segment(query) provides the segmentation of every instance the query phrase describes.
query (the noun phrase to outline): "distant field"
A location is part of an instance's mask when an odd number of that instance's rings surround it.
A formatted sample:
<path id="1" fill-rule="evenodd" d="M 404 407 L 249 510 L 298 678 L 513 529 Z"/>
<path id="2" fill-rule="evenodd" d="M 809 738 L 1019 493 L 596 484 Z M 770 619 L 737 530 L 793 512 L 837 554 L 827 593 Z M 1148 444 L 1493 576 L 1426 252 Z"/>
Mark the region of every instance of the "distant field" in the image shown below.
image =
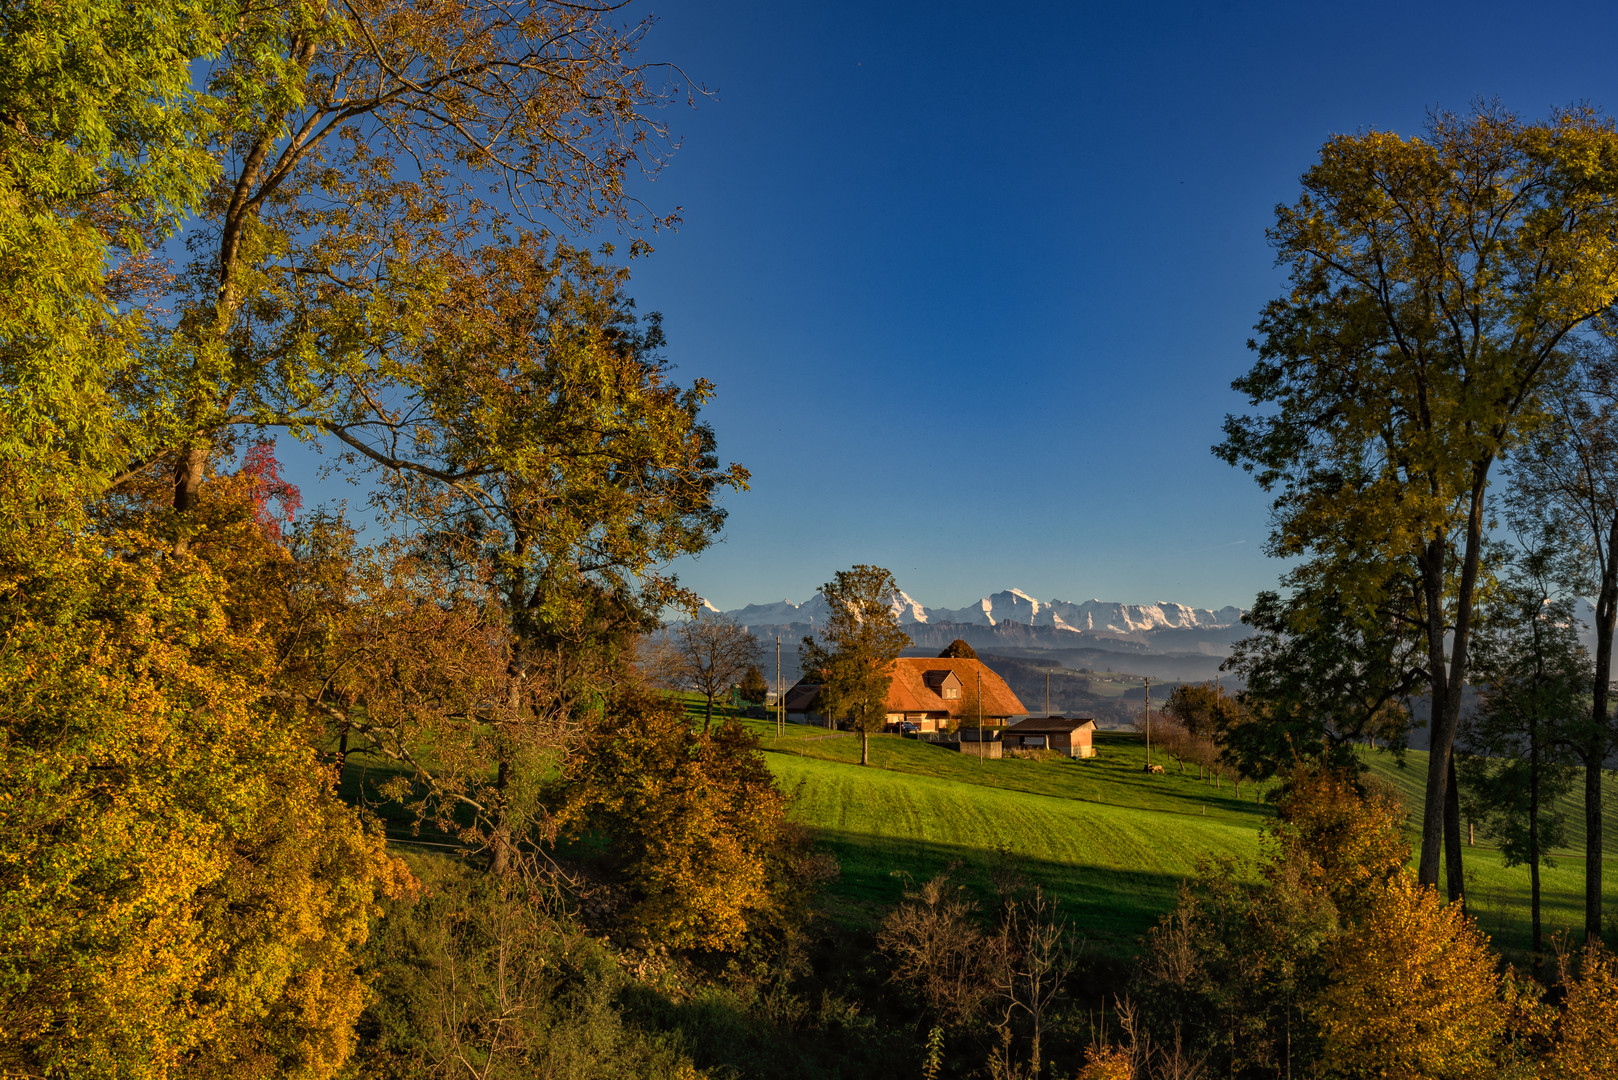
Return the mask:
<path id="1" fill-rule="evenodd" d="M 794 816 L 815 828 L 842 866 L 842 877 L 829 889 L 831 914 L 847 924 L 870 926 L 901 897 L 907 880 L 922 880 L 957 862 L 961 879 L 984 884 L 1005 852 L 1024 874 L 1058 896 L 1080 929 L 1106 952 L 1131 952 L 1139 935 L 1172 906 L 1179 881 L 1193 872 L 1198 856 L 1226 855 L 1250 862 L 1259 856 L 1260 830 L 1273 814 L 1267 804 L 1254 803 L 1254 785 L 1243 785 L 1239 801 L 1228 783 L 1217 789 L 1163 760 L 1170 772 L 1149 778 L 1143 771 L 1145 744 L 1134 734 L 1100 733 L 1097 757 L 1086 761 L 985 761 L 897 736 L 872 737 L 872 768 L 858 767 L 859 737 L 793 725 L 777 740 L 772 723 L 746 722 L 763 737 L 772 769 L 794 798 Z M 1529 938 L 1527 869 L 1504 867 L 1497 851 L 1479 845 L 1466 851 L 1469 901 L 1482 927 L 1508 955 L 1526 951 Z M 1582 925 L 1582 857 L 1568 857 L 1541 872 L 1546 930 Z M 1369 767 L 1398 791 L 1410 811 L 1414 843 L 1427 755 L 1411 752 L 1403 770 L 1386 753 L 1367 753 Z M 1609 800 L 1606 885 L 1608 910 L 1618 910 L 1618 823 Z M 1582 823 L 1570 821 L 1573 844 L 1582 844 Z"/>

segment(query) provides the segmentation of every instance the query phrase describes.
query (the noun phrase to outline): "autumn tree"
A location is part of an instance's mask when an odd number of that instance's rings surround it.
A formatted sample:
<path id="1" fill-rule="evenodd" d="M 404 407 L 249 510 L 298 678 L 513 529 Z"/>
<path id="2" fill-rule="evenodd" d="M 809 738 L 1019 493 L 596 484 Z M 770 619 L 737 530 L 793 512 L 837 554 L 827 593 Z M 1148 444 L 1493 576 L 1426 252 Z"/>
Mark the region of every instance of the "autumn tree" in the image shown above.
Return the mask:
<path id="1" fill-rule="evenodd" d="M 354 957 L 368 935 L 375 890 L 408 886 L 409 874 L 384 854 L 381 834 L 339 800 L 318 752 L 319 720 L 297 704 L 264 692 L 278 681 L 281 658 L 262 584 L 285 554 L 265 536 L 244 477 L 219 477 L 199 489 L 199 510 L 211 539 L 177 558 L 133 510 L 76 531 L 4 529 L 0 541 L 0 611 L 9 643 L 0 678 L 8 706 L 0 732 L 0 782 L 6 793 L 0 842 L 0 1063 L 31 1076 L 166 1077 L 188 1068 L 204 1073 L 251 1061 L 264 1070 L 330 1077 L 344 1063 L 365 997 Z"/>
<path id="2" fill-rule="evenodd" d="M 1591 941 L 1577 954 L 1568 953 L 1559 957 L 1559 986 L 1562 992 L 1562 1006 L 1555 1020 L 1554 1040 L 1546 1064 L 1539 1075 L 1555 1080 L 1588 1080 L 1618 1072 L 1618 1029 L 1611 1020 L 1618 1014 L 1618 960 L 1597 941 Z"/>
<path id="3" fill-rule="evenodd" d="M 1348 770 L 1299 767 L 1288 774 L 1277 799 L 1278 819 L 1264 837 L 1271 850 L 1270 875 L 1282 866 L 1298 873 L 1313 888 L 1323 892 L 1346 918 L 1357 917 L 1363 904 L 1396 877 L 1409 862 L 1410 850 L 1404 835 L 1406 812 L 1393 792 Z"/>
<path id="4" fill-rule="evenodd" d="M 202 201 L 219 168 L 205 149 L 213 127 L 206 109 L 197 108 L 190 64 L 219 50 L 221 27 L 232 15 L 225 4 L 155 2 L 136 7 L 87 1 L 68 10 L 15 5 L 0 15 L 0 34 L 9 45 L 0 88 L 7 118 L 0 135 L 0 246 L 9 254 L 0 263 L 0 458 L 28 465 L 23 475 L 98 491 L 149 445 L 147 429 L 116 395 L 121 380 L 139 365 L 139 343 L 150 322 L 131 302 L 164 278 L 153 252 Z"/>
<path id="5" fill-rule="evenodd" d="M 1305 1074 L 1314 1063 L 1325 1064 L 1321 1029 L 1314 1018 L 1314 1004 L 1329 982 L 1326 951 L 1346 929 L 1362 918 L 1409 858 L 1401 807 L 1384 792 L 1363 787 L 1353 773 L 1296 767 L 1281 786 L 1277 820 L 1264 834 L 1264 858 L 1255 881 L 1230 858 L 1200 865 L 1198 877 L 1184 884 L 1176 908 L 1148 934 L 1134 991 L 1138 996 L 1141 1037 L 1160 1047 L 1179 1046 L 1185 1056 L 1210 1062 L 1215 1071 L 1241 1075 Z"/>
<path id="6" fill-rule="evenodd" d="M 1490 1073 L 1497 1045 L 1506 1028 L 1494 955 L 1460 904 L 1445 905 L 1437 891 L 1403 871 L 1370 898 L 1364 917 L 1328 948 L 1329 982 L 1313 1005 L 1313 1019 L 1320 1026 L 1326 1064 L 1336 1076 L 1429 1076 L 1435 1080 L 1460 1080 Z"/>
<path id="7" fill-rule="evenodd" d="M 940 658 L 953 658 L 978 659 L 978 655 L 969 643 L 962 639 L 957 638 L 951 641 L 949 645 L 939 654 Z"/>
<path id="8" fill-rule="evenodd" d="M 788 846 L 785 801 L 759 751 L 757 738 L 730 721 L 706 737 L 696 736 L 677 701 L 629 696 L 619 699 L 590 730 L 570 764 L 560 821 L 566 835 L 595 838 L 605 846 L 599 862 L 625 893 L 624 907 L 612 915 L 611 932 L 628 943 L 707 951 L 736 950 L 751 932 L 768 924 L 782 903 Z"/>
<path id="9" fill-rule="evenodd" d="M 799 656 L 803 671 L 818 673 L 822 705 L 828 717 L 849 720 L 861 735 L 861 765 L 869 765 L 869 734 L 881 731 L 887 716 L 886 704 L 895 660 L 911 640 L 900 628 L 893 600 L 899 589 L 891 573 L 883 568 L 862 564 L 840 572 L 820 590 L 830 609 L 830 617 L 819 641 L 812 635 L 803 638 Z"/>
<path id="10" fill-rule="evenodd" d="M 482 762 L 457 771 L 456 786 L 487 784 L 480 796 L 463 789 L 456 798 L 476 800 L 494 871 L 510 869 L 536 805 L 526 773 L 554 759 L 627 677 L 634 645 L 669 605 L 696 605 L 666 569 L 668 561 L 710 544 L 725 519 L 716 497 L 724 487 L 745 487 L 746 470 L 717 464 L 713 432 L 698 416 L 712 387 L 675 384 L 658 352 L 663 340 L 657 319 L 638 320 L 624 291 L 626 274 L 577 251 L 550 249 L 532 239 L 487 249 L 427 315 L 430 332 L 393 370 L 412 389 L 385 425 L 350 434 L 357 464 L 370 462 L 379 482 L 375 501 L 401 525 L 399 588 L 416 578 L 441 610 L 477 611 L 479 631 L 462 640 L 498 651 L 502 686 L 459 690 L 461 700 L 485 700 L 487 725 L 448 724 L 420 737 L 439 743 L 441 759 Z M 447 721 L 458 707 L 449 697 L 431 715 Z M 450 744 L 465 745 L 468 757 L 447 754 Z M 333 691 L 320 682 L 322 701 Z"/>
<path id="11" fill-rule="evenodd" d="M 1302 197 L 1279 211 L 1269 237 L 1291 272 L 1291 289 L 1265 308 L 1257 327 L 1258 363 L 1233 385 L 1263 411 L 1228 418 L 1217 453 L 1276 494 L 1270 552 L 1299 561 L 1287 580 L 1338 595 L 1361 625 L 1401 579 L 1418 582 L 1411 623 L 1419 632 L 1433 719 L 1419 870 L 1422 883 L 1436 884 L 1442 859 L 1452 899 L 1462 893 L 1461 842 L 1452 753 L 1468 671 L 1483 562 L 1489 480 L 1496 460 L 1542 416 L 1540 390 L 1563 366 L 1571 338 L 1601 321 L 1618 292 L 1618 253 L 1608 241 L 1618 223 L 1618 131 L 1590 109 L 1561 110 L 1544 123 L 1526 123 L 1494 106 L 1464 116 L 1435 112 L 1421 138 L 1374 132 L 1334 137 L 1304 177 Z"/>
<path id="12" fill-rule="evenodd" d="M 758 676 L 759 685 L 763 680 L 756 667 L 761 653 L 758 637 L 727 616 L 706 616 L 678 623 L 669 630 L 677 652 L 676 673 L 685 686 L 703 695 L 705 702 L 704 733 L 711 728 L 714 698 L 727 691 L 750 671 Z"/>
<path id="13" fill-rule="evenodd" d="M 7 645 L 0 663 L 0 791 L 0 1071 L 19 1075 L 140 1078 L 241 1069 L 324 1078 L 343 1066 L 364 997 L 355 959 L 368 934 L 376 890 L 407 888 L 409 875 L 383 853 L 381 835 L 337 799 L 315 746 L 320 733 L 307 711 L 265 693 L 281 662 L 257 586 L 283 556 L 261 527 L 250 478 L 215 475 L 197 486 L 197 512 L 213 529 L 214 543 L 182 555 L 170 554 L 165 515 L 139 490 L 114 514 L 100 496 L 159 435 L 127 393 L 130 381 L 153 375 L 143 344 L 152 327 L 134 307 L 164 276 L 150 253 L 199 202 L 218 169 L 203 149 L 214 119 L 195 99 L 192 62 L 216 52 L 235 10 L 207 4 L 83 5 L 57 10 L 16 6 L 1 15 L 9 53 L 0 84 L 8 121 L 0 132 L 0 238 L 11 255 L 0 268 L 0 619 Z"/>
<path id="14" fill-rule="evenodd" d="M 649 63 L 638 54 L 647 25 L 622 24 L 618 7 L 542 2 L 515 20 L 501 3 L 465 0 L 431 9 L 387 0 L 355 6 L 298 0 L 280 7 L 248 10 L 220 22 L 216 57 L 202 78 L 200 111 L 212 121 L 206 148 L 217 183 L 187 234 L 190 254 L 158 366 L 127 382 L 132 408 L 146 411 L 156 447 L 141 463 L 169 473 L 182 528 L 209 458 L 242 426 L 279 425 L 301 435 L 322 432 L 351 445 L 372 423 L 387 428 L 403 398 L 389 359 L 418 345 L 434 301 L 462 272 L 473 248 L 512 221 L 529 236 L 612 223 L 632 231 L 671 219 L 646 219 L 625 186 L 629 173 L 656 170 L 670 144 L 653 110 L 673 94 L 677 71 Z"/>

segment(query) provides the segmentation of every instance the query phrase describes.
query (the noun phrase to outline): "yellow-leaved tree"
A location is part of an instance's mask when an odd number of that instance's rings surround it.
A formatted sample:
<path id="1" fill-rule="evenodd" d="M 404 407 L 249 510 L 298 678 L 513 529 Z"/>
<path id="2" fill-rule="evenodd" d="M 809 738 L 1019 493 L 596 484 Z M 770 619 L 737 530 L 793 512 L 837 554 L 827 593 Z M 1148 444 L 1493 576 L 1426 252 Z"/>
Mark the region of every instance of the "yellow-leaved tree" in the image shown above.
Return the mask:
<path id="1" fill-rule="evenodd" d="M 250 582 L 281 554 L 241 505 L 239 486 L 221 481 L 206 542 L 175 558 L 165 538 L 132 527 L 139 515 L 76 523 L 67 505 L 55 522 L 10 518 L 0 533 L 0 615 L 7 632 L 0 659 L 0 923 L 0 1073 L 73 1078 L 262 1075 L 327 1078 L 344 1063 L 364 996 L 353 953 L 366 937 L 377 891 L 408 888 L 410 875 L 383 853 L 382 838 L 337 798 L 313 741 L 319 730 L 308 715 L 263 692 L 274 683 L 279 656 Z M 10 506 L 43 507 L 12 490 Z"/>
<path id="2" fill-rule="evenodd" d="M 1324 1044 L 1322 1059 L 1331 1076 L 1445 1080 L 1487 1076 L 1507 1018 L 1499 995 L 1500 980 L 1487 941 L 1459 905 L 1445 905 L 1435 889 L 1419 884 L 1408 871 L 1401 871 L 1364 906 L 1362 917 L 1327 948 L 1329 978 L 1311 1010 Z"/>
<path id="3" fill-rule="evenodd" d="M 1577 958 L 1562 956 L 1560 979 L 1564 993 L 1561 1012 L 1556 1022 L 1555 1039 L 1549 1060 L 1540 1074 L 1548 1080 L 1595 1080 L 1602 1077 L 1618 1076 L 1618 961 L 1598 943 L 1591 943 Z"/>
<path id="4" fill-rule="evenodd" d="M 624 902 L 612 921 L 616 935 L 633 943 L 712 951 L 735 950 L 749 934 L 771 919 L 781 903 L 791 836 L 785 817 L 785 801 L 761 755 L 756 736 L 730 722 L 703 738 L 694 731 L 678 702 L 626 696 L 615 702 L 589 734 L 575 761 L 562 819 L 570 834 L 597 842 L 600 868 L 617 887 Z"/>

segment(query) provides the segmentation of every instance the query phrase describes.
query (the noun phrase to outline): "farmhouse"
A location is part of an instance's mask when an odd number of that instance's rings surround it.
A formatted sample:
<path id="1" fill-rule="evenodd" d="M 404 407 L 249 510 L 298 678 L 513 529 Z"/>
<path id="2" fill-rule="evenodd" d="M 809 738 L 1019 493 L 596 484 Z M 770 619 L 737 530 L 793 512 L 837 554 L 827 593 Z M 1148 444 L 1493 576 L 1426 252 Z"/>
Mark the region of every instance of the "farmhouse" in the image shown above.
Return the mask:
<path id="1" fill-rule="evenodd" d="M 1076 758 L 1087 758 L 1093 756 L 1092 735 L 1097 726 L 1092 718 L 1071 718 L 1060 716 L 1041 717 L 1029 717 L 1007 727 L 1003 733 L 1003 746 L 1006 751 L 1017 749 L 1051 749 Z"/>
<path id="2" fill-rule="evenodd" d="M 974 724 L 980 715 L 983 726 L 1003 725 L 1009 718 L 1027 711 L 1002 678 L 977 659 L 917 657 L 899 657 L 895 662 L 886 705 L 888 723 L 912 722 L 922 731 L 935 731 L 955 717 Z M 802 680 L 787 691 L 785 706 L 789 722 L 823 724 L 827 720 L 820 712 L 819 685 Z"/>

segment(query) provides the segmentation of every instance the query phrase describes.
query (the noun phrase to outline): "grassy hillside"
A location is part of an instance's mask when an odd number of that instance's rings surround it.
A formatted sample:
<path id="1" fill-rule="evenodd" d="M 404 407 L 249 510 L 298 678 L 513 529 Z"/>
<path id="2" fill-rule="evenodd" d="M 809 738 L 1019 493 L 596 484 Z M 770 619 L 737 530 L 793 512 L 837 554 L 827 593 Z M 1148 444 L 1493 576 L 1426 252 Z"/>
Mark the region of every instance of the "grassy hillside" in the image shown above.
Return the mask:
<path id="1" fill-rule="evenodd" d="M 1240 800 L 1228 784 L 1218 789 L 1166 762 L 1168 774 L 1146 776 L 1143 741 L 1133 734 L 1098 734 L 1098 757 L 1085 761 L 985 761 L 897 736 L 872 737 L 872 769 L 858 766 L 859 738 L 794 725 L 779 739 L 770 723 L 748 722 L 763 738 L 772 768 L 795 798 L 794 815 L 816 829 L 843 866 L 842 878 L 831 888 L 832 913 L 846 924 L 870 926 L 901 896 L 907 877 L 920 880 L 958 862 L 960 876 L 982 887 L 1009 855 L 1020 871 L 1058 895 L 1086 934 L 1107 952 L 1132 950 L 1135 938 L 1172 906 L 1176 888 L 1202 855 L 1257 859 L 1261 829 L 1271 816 L 1269 806 L 1255 801 L 1254 785 L 1243 785 Z M 1508 954 L 1525 950 L 1528 943 L 1527 870 L 1504 867 L 1497 851 L 1479 844 L 1466 852 L 1470 902 L 1483 927 Z M 1582 859 L 1569 857 L 1542 872 L 1546 928 L 1575 927 L 1582 923 Z M 1426 754 L 1410 753 L 1402 769 L 1387 754 L 1371 753 L 1367 764 L 1401 794 L 1411 812 L 1413 842 L 1426 769 Z M 1609 812 L 1607 904 L 1618 912 L 1618 816 Z M 1574 819 L 1572 842 L 1582 845 L 1582 825 Z"/>

